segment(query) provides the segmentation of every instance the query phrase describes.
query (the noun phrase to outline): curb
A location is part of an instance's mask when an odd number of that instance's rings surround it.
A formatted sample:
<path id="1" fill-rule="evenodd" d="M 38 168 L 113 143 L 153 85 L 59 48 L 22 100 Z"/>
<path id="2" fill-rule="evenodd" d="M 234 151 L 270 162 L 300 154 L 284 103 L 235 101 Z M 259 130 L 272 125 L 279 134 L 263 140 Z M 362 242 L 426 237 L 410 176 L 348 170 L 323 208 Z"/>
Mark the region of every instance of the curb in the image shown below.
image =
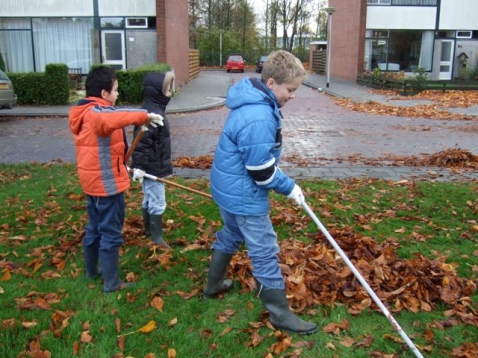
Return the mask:
<path id="1" fill-rule="evenodd" d="M 303 85 L 316 90 L 320 92 L 323 92 L 332 96 L 339 98 L 348 98 L 346 97 L 338 94 L 328 89 L 324 89 L 310 82 L 305 81 L 301 83 L 303 84 Z"/>

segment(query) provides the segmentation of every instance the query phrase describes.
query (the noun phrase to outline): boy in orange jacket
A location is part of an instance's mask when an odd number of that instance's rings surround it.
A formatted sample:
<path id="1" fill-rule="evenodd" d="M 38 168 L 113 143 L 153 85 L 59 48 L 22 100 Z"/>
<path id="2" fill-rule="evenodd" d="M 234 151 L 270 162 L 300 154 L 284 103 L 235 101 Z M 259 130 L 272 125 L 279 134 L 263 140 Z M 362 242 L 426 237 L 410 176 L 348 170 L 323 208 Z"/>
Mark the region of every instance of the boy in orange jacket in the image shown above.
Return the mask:
<path id="1" fill-rule="evenodd" d="M 91 70 L 86 79 L 86 98 L 80 100 L 69 112 L 69 124 L 75 140 L 78 174 L 81 186 L 87 197 L 88 222 L 85 228 L 86 234 L 83 239 L 84 259 L 87 278 L 103 277 L 103 289 L 107 294 L 130 286 L 119 278 L 119 248 L 123 244 L 122 231 L 125 214 L 125 204 L 124 193 L 130 186 L 130 179 L 125 161 L 125 154 L 127 150 L 127 143 L 124 128 L 129 125 L 163 125 L 161 116 L 144 110 L 127 108 L 119 109 L 114 107 L 118 94 L 118 83 L 115 70 L 104 65 Z M 101 261 L 101 271 L 97 264 Z"/>

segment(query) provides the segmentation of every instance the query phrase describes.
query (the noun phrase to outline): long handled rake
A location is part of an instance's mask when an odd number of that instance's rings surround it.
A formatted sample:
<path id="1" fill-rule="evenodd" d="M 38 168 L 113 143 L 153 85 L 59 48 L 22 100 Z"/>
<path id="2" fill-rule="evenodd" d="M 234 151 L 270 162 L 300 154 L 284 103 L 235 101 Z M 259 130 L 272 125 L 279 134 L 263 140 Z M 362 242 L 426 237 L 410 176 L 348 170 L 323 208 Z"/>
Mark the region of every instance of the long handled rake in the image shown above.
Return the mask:
<path id="1" fill-rule="evenodd" d="M 148 174 L 145 174 L 144 177 L 147 178 L 154 180 L 173 186 L 192 192 L 210 199 L 212 199 L 212 197 L 210 194 L 202 192 L 198 190 L 190 188 L 174 182 Z"/>
<path id="2" fill-rule="evenodd" d="M 166 179 L 162 178 L 152 175 L 146 173 L 144 176 L 146 178 L 157 181 L 162 182 L 162 183 L 177 187 L 190 192 L 203 196 L 207 198 L 212 199 L 212 197 L 210 194 L 182 185 L 178 183 L 173 182 Z M 128 167 L 128 171 L 132 172 L 133 170 Z"/>
<path id="3" fill-rule="evenodd" d="M 141 139 L 143 135 L 144 131 L 142 130 L 140 130 L 137 134 L 133 142 L 127 152 L 125 156 L 125 160 L 124 161 L 126 165 L 137 145 Z"/>
<path id="4" fill-rule="evenodd" d="M 417 358 L 423 358 L 422 355 L 414 344 L 400 326 L 372 289 L 352 263 L 337 243 L 310 208 L 307 203 L 303 200 L 302 205 L 310 216 L 314 221 L 336 251 L 351 270 L 363 286 L 374 301 L 407 344 Z"/>

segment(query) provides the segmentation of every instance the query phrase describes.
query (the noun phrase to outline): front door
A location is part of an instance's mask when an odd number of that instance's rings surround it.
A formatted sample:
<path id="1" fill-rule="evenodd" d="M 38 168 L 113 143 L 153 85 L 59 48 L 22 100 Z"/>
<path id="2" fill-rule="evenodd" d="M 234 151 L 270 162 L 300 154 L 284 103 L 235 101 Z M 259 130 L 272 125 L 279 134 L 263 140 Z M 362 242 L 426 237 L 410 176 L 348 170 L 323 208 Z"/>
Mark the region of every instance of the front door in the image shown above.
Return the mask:
<path id="1" fill-rule="evenodd" d="M 102 63 L 109 65 L 115 69 L 125 69 L 125 50 L 124 31 L 118 30 L 103 30 L 101 33 L 102 44 L 101 48 L 102 58 Z"/>
<path id="2" fill-rule="evenodd" d="M 452 80 L 452 75 L 454 48 L 454 40 L 442 40 L 441 46 L 440 69 L 439 80 Z"/>

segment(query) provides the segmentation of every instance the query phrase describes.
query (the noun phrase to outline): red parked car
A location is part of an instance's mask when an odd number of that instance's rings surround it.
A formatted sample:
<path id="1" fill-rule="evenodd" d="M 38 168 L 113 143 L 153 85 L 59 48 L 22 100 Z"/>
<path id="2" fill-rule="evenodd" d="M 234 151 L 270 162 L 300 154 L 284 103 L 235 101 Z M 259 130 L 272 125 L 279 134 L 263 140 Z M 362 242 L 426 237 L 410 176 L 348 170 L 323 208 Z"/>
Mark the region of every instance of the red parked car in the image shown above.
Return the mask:
<path id="1" fill-rule="evenodd" d="M 228 73 L 235 70 L 239 71 L 243 73 L 244 71 L 244 65 L 245 61 L 243 59 L 241 55 L 230 55 L 226 63 L 226 68 Z"/>

